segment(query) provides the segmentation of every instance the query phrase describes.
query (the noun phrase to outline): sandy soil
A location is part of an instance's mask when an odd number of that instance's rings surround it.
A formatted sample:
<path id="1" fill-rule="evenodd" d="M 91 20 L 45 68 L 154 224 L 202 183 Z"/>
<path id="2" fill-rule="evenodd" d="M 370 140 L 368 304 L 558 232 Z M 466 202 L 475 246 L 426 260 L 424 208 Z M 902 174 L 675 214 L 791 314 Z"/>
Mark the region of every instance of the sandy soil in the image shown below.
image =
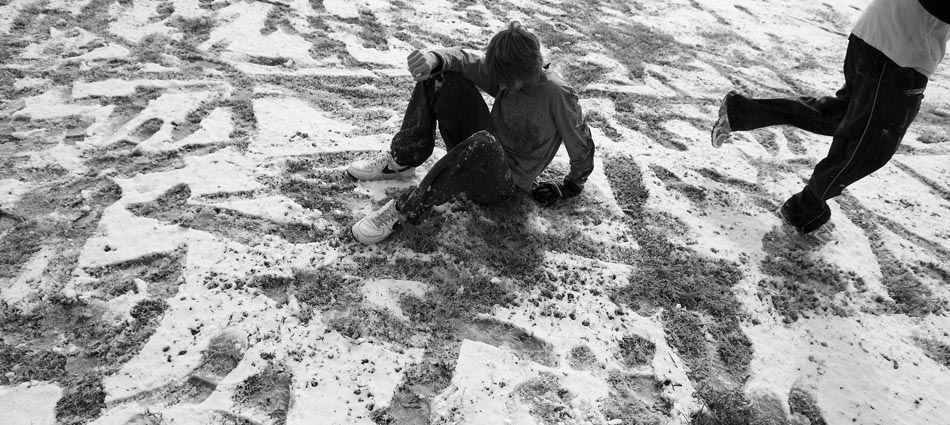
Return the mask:
<path id="1" fill-rule="evenodd" d="M 848 32 L 867 0 L 812 1 L 692 0 L 570 2 L 565 0 L 450 1 L 312 0 L 0 0 L 0 367 L 0 411 L 5 425 L 40 424 L 893 424 L 942 424 L 950 405 L 950 161 L 950 78 L 942 70 L 930 82 L 923 108 L 891 163 L 832 202 L 834 230 L 830 243 L 799 236 L 780 225 L 773 210 L 797 190 L 829 147 L 829 139 L 784 126 L 737 134 L 719 150 L 707 138 L 722 96 L 731 89 L 763 97 L 831 94 L 838 88 Z M 349 235 L 349 224 L 416 182 L 360 183 L 345 177 L 345 165 L 388 147 L 413 85 L 403 63 L 411 49 L 451 46 L 479 49 L 509 20 L 519 20 L 541 37 L 546 58 L 579 92 L 597 145 L 597 168 L 582 196 L 551 209 L 521 198 L 489 209 L 462 199 L 435 209 L 423 224 L 406 226 L 383 245 L 364 247 Z M 545 176 L 556 179 L 568 169 L 563 151 Z"/>

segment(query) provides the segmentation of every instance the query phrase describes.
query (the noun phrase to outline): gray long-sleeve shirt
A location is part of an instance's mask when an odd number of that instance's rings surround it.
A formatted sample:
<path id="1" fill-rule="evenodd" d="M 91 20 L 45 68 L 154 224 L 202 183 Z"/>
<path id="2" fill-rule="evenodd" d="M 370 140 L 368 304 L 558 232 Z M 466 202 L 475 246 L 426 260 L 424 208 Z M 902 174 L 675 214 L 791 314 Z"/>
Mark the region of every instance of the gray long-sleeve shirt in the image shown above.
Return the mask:
<path id="1" fill-rule="evenodd" d="M 458 72 L 495 99 L 491 112 L 496 137 L 505 149 L 506 156 L 516 184 L 522 189 L 528 191 L 541 173 L 551 162 L 563 141 L 570 158 L 570 172 L 564 179 L 582 187 L 593 170 L 594 156 L 594 144 L 574 89 L 568 85 L 553 71 L 544 70 L 540 83 L 514 91 L 502 90 L 489 72 L 483 57 L 479 54 L 457 48 L 434 50 L 435 54 L 442 60 L 442 71 Z"/>

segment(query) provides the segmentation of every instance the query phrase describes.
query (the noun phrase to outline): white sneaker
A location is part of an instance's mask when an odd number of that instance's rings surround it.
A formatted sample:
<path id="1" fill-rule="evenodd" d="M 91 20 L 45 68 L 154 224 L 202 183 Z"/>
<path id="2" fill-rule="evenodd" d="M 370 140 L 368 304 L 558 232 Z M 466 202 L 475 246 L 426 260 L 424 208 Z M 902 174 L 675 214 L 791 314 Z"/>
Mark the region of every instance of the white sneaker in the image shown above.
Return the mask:
<path id="1" fill-rule="evenodd" d="M 348 167 L 347 172 L 353 177 L 359 180 L 368 181 L 399 179 L 408 179 L 415 176 L 415 167 L 409 167 L 398 165 L 389 152 L 384 152 L 371 159 L 367 160 L 355 161 Z"/>
<path id="2" fill-rule="evenodd" d="M 818 228 L 810 232 L 805 234 L 805 235 L 813 238 L 823 243 L 827 243 L 831 242 L 835 240 L 835 226 L 830 222 L 826 222 L 828 223 L 823 224 Z"/>
<path id="3" fill-rule="evenodd" d="M 731 132 L 731 126 L 728 119 L 728 113 L 727 102 L 729 98 L 736 95 L 736 91 L 731 91 L 725 95 L 721 102 L 717 120 L 711 130 L 711 141 L 713 147 L 718 148 L 722 146 L 725 141 L 729 139 Z"/>
<path id="4" fill-rule="evenodd" d="M 365 244 L 376 244 L 388 238 L 393 232 L 400 221 L 401 216 L 396 208 L 395 200 L 391 200 L 378 210 L 373 212 L 354 224 L 351 229 L 354 236 L 357 240 Z"/>

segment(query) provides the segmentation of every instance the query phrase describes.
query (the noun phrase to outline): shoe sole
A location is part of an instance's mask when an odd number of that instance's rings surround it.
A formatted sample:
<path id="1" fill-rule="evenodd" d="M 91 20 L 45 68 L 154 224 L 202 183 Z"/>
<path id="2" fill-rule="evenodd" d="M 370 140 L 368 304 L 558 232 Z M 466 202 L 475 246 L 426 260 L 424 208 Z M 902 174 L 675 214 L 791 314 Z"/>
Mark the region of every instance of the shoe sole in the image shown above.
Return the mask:
<path id="1" fill-rule="evenodd" d="M 717 120 L 717 123 L 714 128 L 711 134 L 711 143 L 714 148 L 720 148 L 724 143 L 726 139 L 730 136 L 728 135 L 721 137 L 717 137 L 716 130 L 716 126 L 717 128 L 719 124 Z"/>
<path id="2" fill-rule="evenodd" d="M 834 225 L 830 223 L 826 223 L 817 229 L 803 235 L 803 236 L 815 239 L 823 243 L 828 243 L 834 240 Z"/>
<path id="3" fill-rule="evenodd" d="M 387 239 L 391 236 L 391 233 L 387 235 L 379 237 L 363 237 L 359 236 L 356 230 L 358 223 L 351 226 L 351 233 L 356 240 L 366 245 L 374 245 L 379 243 Z"/>
<path id="4" fill-rule="evenodd" d="M 356 231 L 357 222 L 351 226 L 351 235 L 358 241 L 366 245 L 375 245 L 387 240 L 393 236 L 397 232 L 402 228 L 401 224 L 394 225 L 392 232 L 386 235 L 377 237 L 365 237 L 361 238 Z"/>
<path id="5" fill-rule="evenodd" d="M 406 180 L 414 178 L 416 175 L 415 170 L 411 173 L 404 173 L 382 174 L 371 176 L 362 177 L 353 173 L 351 170 L 346 170 L 347 175 L 353 179 L 359 181 L 373 181 L 396 180 Z"/>
<path id="6" fill-rule="evenodd" d="M 724 136 L 722 133 L 722 128 L 728 121 L 728 110 L 726 104 L 728 99 L 736 93 L 732 90 L 723 97 L 718 113 L 717 120 L 713 126 L 711 132 L 711 143 L 714 148 L 720 148 L 731 135 L 731 131 L 726 131 Z"/>

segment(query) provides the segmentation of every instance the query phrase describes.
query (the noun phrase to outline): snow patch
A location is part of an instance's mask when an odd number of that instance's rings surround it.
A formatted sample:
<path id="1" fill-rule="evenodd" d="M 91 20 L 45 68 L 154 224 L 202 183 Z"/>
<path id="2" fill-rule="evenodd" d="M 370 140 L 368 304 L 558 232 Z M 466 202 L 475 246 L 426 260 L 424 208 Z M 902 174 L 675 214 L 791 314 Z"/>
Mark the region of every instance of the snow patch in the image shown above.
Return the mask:
<path id="1" fill-rule="evenodd" d="M 102 61 L 127 58 L 131 55 L 131 50 L 123 46 L 111 43 L 98 48 L 84 54 L 74 57 L 68 59 L 69 62 Z"/>
<path id="2" fill-rule="evenodd" d="M 909 232 L 941 246 L 950 246 L 950 232 L 946 228 L 947 219 L 950 215 L 950 202 L 918 179 L 893 164 L 879 170 L 849 187 L 848 193 L 858 199 L 863 206 L 903 227 Z"/>
<path id="3" fill-rule="evenodd" d="M 17 79 L 14 83 L 13 86 L 15 90 L 21 90 L 26 88 L 30 88 L 42 86 L 49 83 L 50 80 L 43 78 L 31 78 L 30 77 Z"/>
<path id="4" fill-rule="evenodd" d="M 364 296 L 364 300 L 370 304 L 386 310 L 390 312 L 395 316 L 403 320 L 408 320 L 403 311 L 399 303 L 403 296 L 410 296 L 422 298 L 429 289 L 428 285 L 420 282 L 388 279 L 376 280 L 366 282 L 361 289 Z"/>
<path id="5" fill-rule="evenodd" d="M 57 424 L 55 411 L 56 405 L 63 393 L 62 389 L 56 384 L 33 381 L 14 386 L 0 387 L 0 409 L 3 413 L 4 419 L 4 425 L 52 425 Z"/>
<path id="6" fill-rule="evenodd" d="M 32 0 L 12 0 L 0 7 L 0 33 L 8 34 L 10 31 L 12 23 L 18 16 L 23 9 L 25 9 L 35 2 Z"/>
<path id="7" fill-rule="evenodd" d="M 138 43 L 147 36 L 153 34 L 161 34 L 178 41 L 183 37 L 181 33 L 166 25 L 166 20 L 150 22 L 151 18 L 157 15 L 155 2 L 131 2 L 131 7 L 114 2 L 108 11 L 114 17 L 109 26 L 109 32 L 125 39 L 134 44 Z"/>
<path id="8" fill-rule="evenodd" d="M 137 355 L 123 366 L 119 371 L 103 380 L 107 403 L 114 403 L 160 387 L 182 381 L 200 365 L 202 350 L 209 345 L 211 338 L 227 327 L 236 326 L 250 328 L 250 318 L 254 318 L 254 324 L 264 329 L 276 327 L 276 322 L 284 315 L 271 311 L 266 315 L 260 313 L 270 307 L 264 297 L 252 297 L 242 293 L 232 294 L 206 289 L 202 283 L 189 279 L 188 283 L 180 286 L 178 295 L 168 301 L 169 305 L 159 325 L 152 336 Z M 244 313 L 238 315 L 216 314 L 227 311 Z"/>
<path id="9" fill-rule="evenodd" d="M 86 5 L 87 6 L 92 0 L 50 0 L 48 8 L 52 9 L 65 10 L 69 12 L 74 15 L 78 15 Z"/>
<path id="10" fill-rule="evenodd" d="M 248 74 L 257 75 L 276 75 L 296 77 L 337 77 L 370 78 L 375 79 L 379 77 L 375 72 L 364 69 L 355 69 L 324 67 L 292 68 L 269 66 L 243 62 L 236 62 L 232 65 L 240 71 Z M 408 75 L 408 71 L 403 71 L 404 74 Z"/>
<path id="11" fill-rule="evenodd" d="M 344 0 L 323 0 L 323 5 L 327 12 L 335 16 L 346 19 L 349 18 L 359 18 L 359 10 L 357 2 Z"/>
<path id="12" fill-rule="evenodd" d="M 6 302 L 12 304 L 16 304 L 29 298 L 31 295 L 40 293 L 49 287 L 52 283 L 43 279 L 43 275 L 53 257 L 56 253 L 56 248 L 45 246 L 30 258 L 30 260 L 23 265 L 17 277 L 8 282 L 4 282 L 5 279 L 0 279 L 0 297 Z"/>
<path id="13" fill-rule="evenodd" d="M 325 227 L 328 223 L 320 218 L 322 214 L 318 211 L 312 211 L 304 208 L 293 200 L 281 195 L 273 195 L 259 198 L 234 200 L 223 202 L 217 202 L 210 205 L 237 211 L 252 216 L 264 218 L 273 222 L 285 224 L 298 223 Z"/>
<path id="14" fill-rule="evenodd" d="M 23 195 L 27 193 L 31 190 L 31 184 L 15 179 L 0 179 L 0 209 L 9 210 L 13 208 Z"/>
<path id="15" fill-rule="evenodd" d="M 263 98 L 253 100 L 254 111 L 258 122 L 259 133 L 248 148 L 249 152 L 270 156 L 298 155 L 349 150 L 364 150 L 382 148 L 376 137 L 347 137 L 346 133 L 355 130 L 354 126 L 346 122 L 332 118 L 326 113 L 316 109 L 304 100 L 297 98 Z"/>
<path id="16" fill-rule="evenodd" d="M 140 70 L 145 73 L 163 73 L 178 72 L 182 70 L 177 67 L 167 67 L 154 63 L 150 62 L 142 65 Z"/>
<path id="17" fill-rule="evenodd" d="M 130 178 L 115 178 L 116 183 L 122 188 L 123 197 L 116 203 L 124 205 L 153 201 L 173 186 L 184 183 L 190 187 L 192 198 L 210 194 L 245 192 L 256 190 L 263 187 L 252 175 L 254 164 L 233 148 L 227 148 L 207 155 L 184 158 L 185 168 L 148 174 L 140 174 Z"/>
<path id="18" fill-rule="evenodd" d="M 388 48 L 385 50 L 363 47 L 363 41 L 357 34 L 349 32 L 335 32 L 327 35 L 328 36 L 345 44 L 348 53 L 355 59 L 360 62 L 364 62 L 387 65 L 396 68 L 405 68 L 406 64 L 406 59 L 410 52 L 414 49 L 412 45 L 395 38 L 388 38 L 387 43 Z"/>
<path id="19" fill-rule="evenodd" d="M 607 397 L 610 393 L 606 383 L 585 372 L 555 369 L 520 360 L 510 352 L 483 343 L 464 340 L 461 345 L 458 359 L 450 386 L 432 400 L 432 414 L 439 421 L 474 425 L 521 424 L 533 424 L 537 422 L 517 393 L 518 386 L 545 373 L 558 377 L 561 385 L 569 392 L 571 416 L 575 418 L 603 418 L 597 408 L 599 400 Z"/>
<path id="20" fill-rule="evenodd" d="M 246 63 L 251 57 L 292 59 L 297 66 L 325 66 L 328 62 L 315 60 L 310 53 L 313 44 L 298 35 L 288 33 L 282 28 L 265 35 L 261 31 L 273 6 L 262 2 L 236 2 L 219 11 L 217 17 L 222 22 L 212 30 L 209 39 L 197 47 L 203 51 L 209 51 L 214 45 L 225 45 L 222 57 L 229 62 L 236 64 Z"/>
<path id="21" fill-rule="evenodd" d="M 912 341 L 912 337 L 932 327 L 950 326 L 946 317 L 915 319 L 904 316 L 878 316 L 861 314 L 855 317 L 824 316 L 819 318 L 800 320 L 789 326 L 753 326 L 745 329 L 755 348 L 750 368 L 751 374 L 748 386 L 769 388 L 773 394 L 787 395 L 792 386 L 812 387 L 824 419 L 829 423 L 861 423 L 866 424 L 927 423 L 941 414 L 948 402 L 946 395 L 950 393 L 950 382 L 943 378 L 947 370 L 927 357 Z"/>
<path id="22" fill-rule="evenodd" d="M 188 146 L 200 146 L 226 142 L 230 140 L 230 134 L 233 129 L 232 114 L 229 110 L 222 108 L 217 108 L 212 111 L 201 121 L 199 129 L 190 135 L 178 141 L 171 140 L 170 134 L 166 134 L 167 137 L 152 137 L 138 144 L 137 148 L 143 151 L 154 152 L 164 152 L 175 151 Z"/>
<path id="23" fill-rule="evenodd" d="M 144 144 L 147 150 L 167 150 L 167 146 L 173 144 L 172 133 L 176 125 L 184 121 L 189 113 L 199 108 L 202 103 L 207 102 L 221 96 L 222 92 L 210 91 L 191 91 L 180 93 L 166 93 L 148 103 L 147 107 L 117 130 L 111 137 L 102 137 L 97 134 L 81 143 L 84 146 L 93 146 L 97 147 L 106 146 L 125 140 Z M 161 127 L 146 139 L 140 141 L 136 140 L 134 133 L 140 126 L 153 119 L 161 119 Z"/>
<path id="24" fill-rule="evenodd" d="M 102 106 L 95 102 L 70 103 L 65 88 L 53 88 L 42 94 L 25 98 L 25 107 L 12 115 L 12 119 L 41 120 L 51 120 L 64 118 L 72 116 L 88 116 L 100 121 L 106 120 L 113 110 L 114 106 Z"/>
<path id="25" fill-rule="evenodd" d="M 170 252 L 182 245 L 190 243 L 196 238 L 200 240 L 213 237 L 206 233 L 166 224 L 154 219 L 135 216 L 126 207 L 131 204 L 153 201 L 177 184 L 188 184 L 192 198 L 210 194 L 252 191 L 263 187 L 250 174 L 250 165 L 243 156 L 231 149 L 224 149 L 212 154 L 184 159 L 186 166 L 181 169 L 149 174 L 140 174 L 130 178 L 113 178 L 122 189 L 123 198 L 105 209 L 97 231 L 87 242 L 79 255 L 79 265 L 86 268 L 111 264 L 134 259 L 157 253 Z"/>
<path id="26" fill-rule="evenodd" d="M 287 423 L 307 423 L 318 417 L 327 424 L 358 424 L 373 425 L 370 409 L 374 410 L 387 408 L 397 387 L 403 379 L 403 370 L 408 366 L 422 359 L 423 349 L 411 349 L 398 353 L 384 344 L 376 343 L 372 344 L 348 339 L 336 332 L 326 332 L 320 324 L 314 330 L 312 326 L 309 335 L 286 335 L 285 341 L 301 341 L 297 343 L 290 343 L 288 348 L 302 354 L 292 365 L 295 377 L 294 384 L 295 402 L 288 413 Z"/>
<path id="27" fill-rule="evenodd" d="M 83 159 L 81 150 L 74 146 L 60 143 L 49 149 L 42 151 L 29 152 L 23 155 L 29 158 L 27 165 L 30 168 L 41 169 L 53 165 L 59 166 L 73 174 L 81 174 L 87 170 Z"/>

